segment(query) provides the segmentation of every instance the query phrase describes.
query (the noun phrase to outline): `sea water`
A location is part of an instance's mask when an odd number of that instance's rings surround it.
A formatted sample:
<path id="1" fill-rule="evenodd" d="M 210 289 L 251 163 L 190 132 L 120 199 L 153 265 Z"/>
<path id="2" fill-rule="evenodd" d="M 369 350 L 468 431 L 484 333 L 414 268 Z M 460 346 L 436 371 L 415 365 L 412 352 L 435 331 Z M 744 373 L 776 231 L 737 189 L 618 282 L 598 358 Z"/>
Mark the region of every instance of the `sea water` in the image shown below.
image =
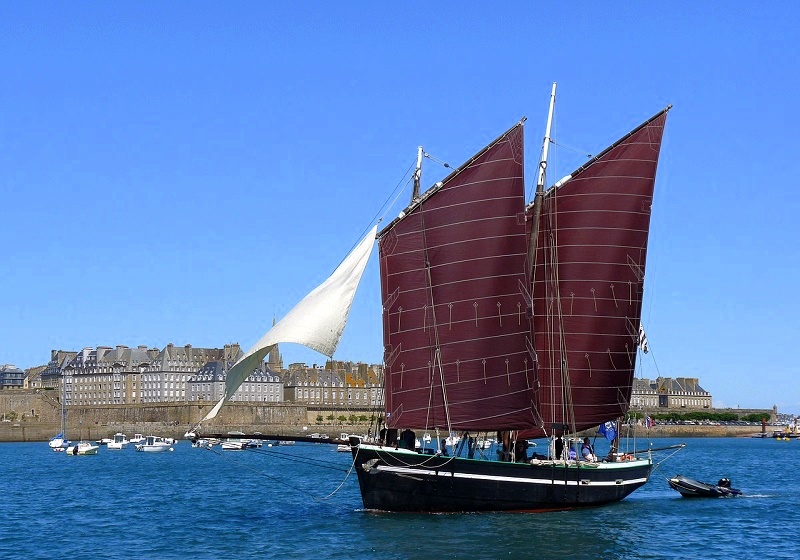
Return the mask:
<path id="1" fill-rule="evenodd" d="M 192 448 L 188 442 L 178 442 L 171 453 L 149 453 L 101 448 L 98 455 L 70 457 L 51 451 L 46 443 L 0 443 L 0 558 L 214 559 L 249 558 L 370 559 L 617 558 L 800 558 L 800 501 L 797 482 L 800 440 L 782 441 L 745 438 L 702 438 L 685 440 L 686 448 L 659 464 L 648 483 L 621 502 L 588 509 L 532 514 L 394 514 L 363 511 L 354 472 L 350 472 L 351 456 L 325 444 L 299 444 L 239 452 Z M 686 499 L 668 487 L 666 479 L 676 473 L 712 483 L 727 476 L 745 496 L 719 499 Z M 662 447 L 680 440 L 654 439 L 652 447 Z"/>

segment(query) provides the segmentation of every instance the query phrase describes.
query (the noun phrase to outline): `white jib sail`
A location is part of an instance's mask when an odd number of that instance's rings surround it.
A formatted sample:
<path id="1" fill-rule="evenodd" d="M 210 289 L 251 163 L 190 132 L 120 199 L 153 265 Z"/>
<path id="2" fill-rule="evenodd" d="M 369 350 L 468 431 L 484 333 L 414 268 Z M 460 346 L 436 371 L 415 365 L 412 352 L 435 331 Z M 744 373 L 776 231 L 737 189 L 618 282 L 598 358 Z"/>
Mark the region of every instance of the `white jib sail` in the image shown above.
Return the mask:
<path id="1" fill-rule="evenodd" d="M 229 399 L 254 370 L 261 367 L 264 358 L 278 343 L 295 343 L 303 345 L 330 357 L 334 353 L 343 333 L 356 290 L 364 271 L 375 241 L 377 230 L 376 225 L 342 262 L 326 281 L 313 290 L 263 336 L 227 373 L 224 395 L 201 422 L 215 418 L 225 401 Z"/>

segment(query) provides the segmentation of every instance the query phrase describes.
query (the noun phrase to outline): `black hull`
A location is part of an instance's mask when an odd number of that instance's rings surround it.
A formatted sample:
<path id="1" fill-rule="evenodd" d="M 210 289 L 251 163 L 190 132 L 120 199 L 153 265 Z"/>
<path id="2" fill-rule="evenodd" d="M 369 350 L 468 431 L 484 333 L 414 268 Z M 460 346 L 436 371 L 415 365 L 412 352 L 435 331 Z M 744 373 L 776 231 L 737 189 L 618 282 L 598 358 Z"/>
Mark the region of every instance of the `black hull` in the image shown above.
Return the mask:
<path id="1" fill-rule="evenodd" d="M 642 459 L 619 463 L 588 464 L 583 462 L 539 461 L 534 464 L 465 459 L 427 455 L 391 448 L 363 445 L 352 448 L 363 504 L 366 509 L 399 512 L 475 512 L 498 511 L 548 511 L 600 505 L 621 500 L 648 481 L 652 466 L 651 461 Z"/>

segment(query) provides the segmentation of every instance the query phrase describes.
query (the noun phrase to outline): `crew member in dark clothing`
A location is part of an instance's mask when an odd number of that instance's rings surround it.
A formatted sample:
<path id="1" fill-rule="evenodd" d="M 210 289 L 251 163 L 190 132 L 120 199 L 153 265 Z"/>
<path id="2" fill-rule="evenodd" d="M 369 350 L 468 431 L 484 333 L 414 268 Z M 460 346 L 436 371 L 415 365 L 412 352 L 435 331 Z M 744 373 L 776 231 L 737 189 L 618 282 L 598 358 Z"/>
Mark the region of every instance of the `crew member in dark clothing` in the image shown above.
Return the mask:
<path id="1" fill-rule="evenodd" d="M 559 433 L 556 438 L 554 443 L 555 451 L 555 459 L 560 460 L 563 452 L 564 446 L 564 441 Z"/>
<path id="2" fill-rule="evenodd" d="M 515 462 L 527 462 L 528 459 L 527 454 L 527 450 L 529 445 L 527 440 L 521 439 L 515 442 L 515 447 L 514 452 L 515 458 Z"/>
<path id="3" fill-rule="evenodd" d="M 400 447 L 410 450 L 415 450 L 415 433 L 409 429 L 405 429 L 402 433 L 400 439 Z"/>

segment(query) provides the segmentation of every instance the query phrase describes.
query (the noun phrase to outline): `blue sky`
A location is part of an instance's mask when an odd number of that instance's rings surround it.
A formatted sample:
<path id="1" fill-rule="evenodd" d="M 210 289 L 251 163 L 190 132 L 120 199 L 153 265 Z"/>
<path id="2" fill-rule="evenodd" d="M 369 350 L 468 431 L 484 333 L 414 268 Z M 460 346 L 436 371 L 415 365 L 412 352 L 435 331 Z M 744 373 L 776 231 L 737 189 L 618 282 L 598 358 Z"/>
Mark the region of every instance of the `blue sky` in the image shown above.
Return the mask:
<path id="1" fill-rule="evenodd" d="M 672 104 L 662 153 L 652 225 L 644 319 L 653 353 L 645 358 L 640 376 L 698 377 L 719 406 L 772 407 L 800 414 L 797 356 L 798 264 L 797 130 L 799 5 L 792 2 L 744 3 L 648 2 L 616 7 L 603 3 L 502 2 L 499 8 L 484 2 L 213 2 L 61 3 L 0 1 L 0 200 L 2 207 L 0 294 L 0 361 L 25 368 L 46 363 L 51 350 L 122 344 L 218 346 L 235 341 L 247 348 L 333 269 L 371 223 L 414 160 L 418 144 L 440 160 L 458 165 L 525 115 L 529 166 L 538 159 L 551 83 L 559 83 L 555 131 L 558 143 L 594 154 L 667 105 Z M 377 262 L 373 255 L 336 358 L 377 362 L 382 357 Z M 584 163 L 577 150 L 559 148 L 551 161 L 552 179 Z M 324 362 L 324 357 L 295 345 L 282 348 L 286 361 Z M 423 182 L 428 184 L 445 174 L 428 162 Z"/>

